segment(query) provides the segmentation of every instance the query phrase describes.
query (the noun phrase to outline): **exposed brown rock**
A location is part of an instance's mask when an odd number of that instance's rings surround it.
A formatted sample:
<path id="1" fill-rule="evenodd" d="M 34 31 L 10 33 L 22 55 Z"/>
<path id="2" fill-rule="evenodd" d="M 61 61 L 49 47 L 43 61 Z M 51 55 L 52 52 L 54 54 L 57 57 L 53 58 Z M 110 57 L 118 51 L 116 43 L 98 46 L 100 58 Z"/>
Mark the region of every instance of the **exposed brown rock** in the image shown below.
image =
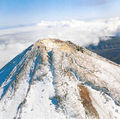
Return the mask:
<path id="1" fill-rule="evenodd" d="M 82 103 L 85 109 L 86 113 L 86 115 L 90 115 L 91 116 L 95 119 L 99 119 L 99 116 L 96 110 L 92 104 L 92 102 L 90 98 L 89 93 L 86 87 L 82 85 L 78 85 L 78 87 L 80 91 L 80 96 L 82 100 Z"/>

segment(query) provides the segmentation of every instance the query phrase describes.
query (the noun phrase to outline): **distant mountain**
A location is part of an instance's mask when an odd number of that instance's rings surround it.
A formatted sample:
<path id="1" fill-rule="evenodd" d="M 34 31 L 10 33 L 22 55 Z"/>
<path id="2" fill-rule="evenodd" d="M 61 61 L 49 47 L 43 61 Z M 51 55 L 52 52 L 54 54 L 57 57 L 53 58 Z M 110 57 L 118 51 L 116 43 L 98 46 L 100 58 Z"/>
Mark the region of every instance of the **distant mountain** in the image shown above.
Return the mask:
<path id="1" fill-rule="evenodd" d="M 91 44 L 88 46 L 86 48 L 104 57 L 119 64 L 120 64 L 120 36 L 116 36 L 114 37 L 110 37 L 110 39 L 108 40 L 101 40 L 98 44 L 97 46 L 92 44 Z"/>
<path id="2" fill-rule="evenodd" d="M 41 39 L 17 56 L 0 70 L 0 119 L 119 119 L 120 117 L 120 67 L 119 65 L 99 56 L 84 48 L 78 46 L 70 42 L 65 42 L 55 39 Z"/>

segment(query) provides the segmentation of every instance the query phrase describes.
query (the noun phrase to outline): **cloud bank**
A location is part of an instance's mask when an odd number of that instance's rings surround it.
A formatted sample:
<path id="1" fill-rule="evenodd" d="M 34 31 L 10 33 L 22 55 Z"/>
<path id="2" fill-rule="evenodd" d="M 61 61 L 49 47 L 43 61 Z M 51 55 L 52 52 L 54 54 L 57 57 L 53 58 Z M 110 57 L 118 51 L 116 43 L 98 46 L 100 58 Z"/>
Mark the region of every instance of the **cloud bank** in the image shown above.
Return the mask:
<path id="1" fill-rule="evenodd" d="M 0 68 L 2 67 L 13 58 L 22 51 L 30 45 L 34 43 L 41 38 L 58 38 L 64 41 L 71 41 L 80 45 L 80 46 L 84 46 L 90 44 L 90 43 L 97 44 L 99 41 L 101 37 L 105 40 L 107 39 L 106 36 L 112 36 L 118 33 L 120 29 L 120 18 L 118 17 L 116 18 L 105 19 L 90 21 L 71 20 L 65 21 L 42 21 L 36 25 L 10 29 L 0 30 Z"/>

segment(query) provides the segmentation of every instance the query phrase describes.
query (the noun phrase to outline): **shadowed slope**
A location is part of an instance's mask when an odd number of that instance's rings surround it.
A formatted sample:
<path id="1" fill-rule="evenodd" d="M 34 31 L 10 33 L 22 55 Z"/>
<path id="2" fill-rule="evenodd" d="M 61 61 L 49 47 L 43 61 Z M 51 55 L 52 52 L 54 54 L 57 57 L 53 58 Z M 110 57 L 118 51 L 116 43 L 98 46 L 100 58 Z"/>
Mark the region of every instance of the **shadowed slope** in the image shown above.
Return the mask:
<path id="1" fill-rule="evenodd" d="M 119 64 L 120 64 L 120 37 L 116 37 L 118 36 L 114 37 L 110 37 L 110 39 L 105 41 L 100 41 L 97 46 L 96 46 L 92 44 L 91 43 L 88 47 L 87 45 L 87 49 L 88 49 L 106 58 Z"/>

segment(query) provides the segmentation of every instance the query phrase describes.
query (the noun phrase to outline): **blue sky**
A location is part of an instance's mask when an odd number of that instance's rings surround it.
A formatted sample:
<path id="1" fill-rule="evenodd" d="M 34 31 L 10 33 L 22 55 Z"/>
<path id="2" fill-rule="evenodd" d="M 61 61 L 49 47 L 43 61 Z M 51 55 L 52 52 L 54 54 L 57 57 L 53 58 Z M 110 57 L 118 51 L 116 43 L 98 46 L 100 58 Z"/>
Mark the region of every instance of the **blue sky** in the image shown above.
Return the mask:
<path id="1" fill-rule="evenodd" d="M 28 24 L 37 23 L 41 20 L 69 20 L 73 19 L 84 20 L 98 19 L 111 17 L 115 17 L 120 15 L 120 9 L 119 4 L 120 6 L 120 0 L 0 0 L 0 28 L 8 26 L 20 25 L 24 24 Z"/>

